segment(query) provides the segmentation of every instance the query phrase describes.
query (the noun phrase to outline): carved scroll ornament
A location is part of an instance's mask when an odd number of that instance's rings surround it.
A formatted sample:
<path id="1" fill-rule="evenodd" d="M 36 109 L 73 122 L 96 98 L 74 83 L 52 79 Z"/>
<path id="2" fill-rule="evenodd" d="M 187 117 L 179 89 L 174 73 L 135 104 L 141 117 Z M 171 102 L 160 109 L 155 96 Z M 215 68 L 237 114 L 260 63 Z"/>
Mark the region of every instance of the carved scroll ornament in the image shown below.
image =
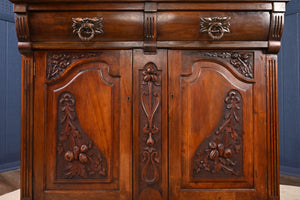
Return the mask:
<path id="1" fill-rule="evenodd" d="M 230 28 L 229 30 L 230 25 L 230 21 L 229 23 L 230 17 L 201 17 L 200 20 L 200 25 L 201 27 L 200 32 L 203 33 L 207 32 L 210 37 L 214 40 L 218 40 L 222 38 L 224 35 L 224 33 L 230 33 Z"/>
<path id="2" fill-rule="evenodd" d="M 92 40 L 95 36 L 97 34 L 102 35 L 104 34 L 103 25 L 102 20 L 103 22 L 103 18 L 98 18 L 94 17 L 96 18 L 72 18 L 73 23 L 72 25 L 73 29 L 73 33 L 78 35 L 81 40 L 84 41 L 88 41 Z"/>
<path id="3" fill-rule="evenodd" d="M 48 53 L 47 56 L 47 71 L 46 76 L 48 80 L 54 79 L 64 72 L 68 67 L 79 59 L 84 58 L 96 57 L 97 53 L 68 53 L 66 52 L 62 53 L 58 53 L 52 52 L 54 53 Z"/>
<path id="4" fill-rule="evenodd" d="M 73 95 L 69 92 L 63 92 L 60 96 L 58 100 L 58 108 L 57 129 L 58 133 L 57 138 L 57 178 L 62 179 L 105 179 L 107 176 L 107 163 L 105 157 L 95 144 L 82 129 L 77 118 L 75 110 L 75 99 Z"/>
<path id="5" fill-rule="evenodd" d="M 232 66 L 236 68 L 238 72 L 242 74 L 244 77 L 252 79 L 254 78 L 253 56 L 253 53 L 243 52 L 239 52 L 236 51 L 232 52 L 212 52 L 206 53 L 203 55 L 210 57 L 216 57 L 228 60 Z"/>
<path id="6" fill-rule="evenodd" d="M 153 184 L 157 182 L 160 178 L 159 167 L 160 161 L 160 157 L 159 152 L 157 147 L 158 141 L 155 140 L 154 135 L 159 134 L 159 130 L 154 122 L 154 116 L 159 106 L 161 97 L 158 92 L 153 92 L 153 87 L 157 86 L 159 85 L 158 80 L 158 72 L 155 63 L 149 63 L 145 65 L 143 73 L 143 81 L 146 86 L 147 90 L 142 92 L 141 97 L 141 102 L 142 108 L 146 116 L 147 122 L 144 126 L 143 133 L 146 137 L 145 143 L 143 144 L 143 148 L 142 155 L 144 164 L 141 176 L 143 181 L 147 184 Z"/>
<path id="7" fill-rule="evenodd" d="M 242 142 L 243 144 L 242 135 L 243 132 L 242 127 L 242 98 L 240 94 L 237 90 L 230 90 L 227 94 L 225 101 L 223 118 L 220 123 L 217 129 L 202 142 L 199 146 L 194 156 L 193 163 L 193 174 L 192 172 L 194 178 L 224 178 L 234 176 L 242 176 Z"/>

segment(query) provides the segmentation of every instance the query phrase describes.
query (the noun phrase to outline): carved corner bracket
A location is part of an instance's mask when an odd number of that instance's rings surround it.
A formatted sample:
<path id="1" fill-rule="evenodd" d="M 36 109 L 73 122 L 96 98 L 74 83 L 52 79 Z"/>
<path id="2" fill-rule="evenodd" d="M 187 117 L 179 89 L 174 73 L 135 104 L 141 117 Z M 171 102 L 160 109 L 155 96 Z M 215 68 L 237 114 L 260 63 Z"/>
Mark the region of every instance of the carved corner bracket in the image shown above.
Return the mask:
<path id="1" fill-rule="evenodd" d="M 243 127 L 242 125 L 243 121 L 242 116 L 243 112 L 242 108 L 242 98 L 240 93 L 236 90 L 230 90 L 227 94 L 224 101 L 224 109 L 223 116 L 217 128 L 201 143 L 197 149 L 193 159 L 193 165 L 192 174 L 193 178 L 226 178 L 234 176 L 242 177 L 243 161 L 243 146 L 243 139 L 242 141 Z"/>
<path id="2" fill-rule="evenodd" d="M 275 2 L 273 4 L 273 10 L 271 14 L 271 22 L 269 34 L 268 48 L 268 52 L 271 53 L 278 53 L 280 49 L 281 45 L 281 39 L 283 31 L 284 21 L 285 3 Z"/>
<path id="3" fill-rule="evenodd" d="M 217 40 L 221 39 L 224 35 L 224 33 L 230 33 L 230 28 L 229 30 L 230 24 L 230 17 L 201 17 L 200 20 L 200 27 L 201 25 L 200 32 L 203 33 L 208 33 L 208 34 L 213 40 Z"/>
<path id="4" fill-rule="evenodd" d="M 64 92 L 59 96 L 58 103 L 57 126 L 57 178 L 62 179 L 103 179 L 107 178 L 107 164 L 106 159 L 102 153 L 96 145 L 88 136 L 82 129 L 77 118 L 75 107 L 75 98 L 73 94 L 69 92 Z"/>
<path id="5" fill-rule="evenodd" d="M 46 76 L 47 80 L 51 80 L 56 78 L 60 75 L 72 64 L 82 58 L 87 58 L 96 57 L 97 53 L 66 53 L 68 52 L 61 53 L 51 52 L 47 54 L 47 59 Z"/>
<path id="6" fill-rule="evenodd" d="M 246 78 L 249 79 L 253 79 L 254 77 L 254 66 L 253 61 L 254 63 L 254 57 L 253 53 L 247 52 L 238 52 L 234 51 L 236 52 L 213 52 L 205 53 L 204 56 L 213 57 L 224 59 L 228 61 L 236 70 Z"/>
<path id="7" fill-rule="evenodd" d="M 14 9 L 15 15 L 15 23 L 16 31 L 18 39 L 18 45 L 19 51 L 23 54 L 30 54 L 32 53 L 32 49 L 30 39 L 30 32 L 28 18 L 27 9 L 27 5 L 22 4 L 20 5 L 15 5 Z"/>

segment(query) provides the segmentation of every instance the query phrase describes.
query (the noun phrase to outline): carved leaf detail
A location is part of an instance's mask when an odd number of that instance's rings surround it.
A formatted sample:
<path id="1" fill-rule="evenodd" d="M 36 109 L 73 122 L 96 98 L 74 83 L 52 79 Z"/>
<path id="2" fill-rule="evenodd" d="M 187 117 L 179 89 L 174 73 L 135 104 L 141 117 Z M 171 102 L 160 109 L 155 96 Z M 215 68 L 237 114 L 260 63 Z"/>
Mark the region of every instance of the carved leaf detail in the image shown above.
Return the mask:
<path id="1" fill-rule="evenodd" d="M 200 20 L 201 23 L 200 24 L 201 27 L 200 32 L 208 32 L 210 26 L 211 26 L 215 23 L 221 24 L 220 25 L 224 30 L 224 32 L 230 32 L 229 28 L 230 26 L 230 21 L 229 23 L 230 17 L 201 17 Z M 218 30 L 214 30 L 217 32 L 218 32 Z"/>
<path id="2" fill-rule="evenodd" d="M 210 53 L 205 53 L 205 56 L 212 57 L 220 58 L 228 60 L 233 67 L 235 67 L 237 71 L 247 78 L 252 79 L 254 78 L 253 57 L 253 53 L 248 53 L 230 52 L 208 52 Z"/>
<path id="3" fill-rule="evenodd" d="M 242 176 L 242 151 L 241 153 L 242 145 L 242 106 L 242 98 L 240 93 L 236 90 L 230 90 L 227 95 L 224 101 L 224 113 L 221 121 L 219 125 L 198 147 L 193 160 L 193 178 L 224 178 L 234 176 Z"/>
<path id="4" fill-rule="evenodd" d="M 230 24 L 229 20 L 232 18 L 224 16 L 222 17 L 201 17 L 200 19 L 200 23 L 201 29 L 200 27 L 200 32 L 203 33 L 207 32 L 210 37 L 214 40 L 218 40 L 222 38 L 225 32 L 226 33 L 230 33 L 230 28 L 229 30 Z"/>
<path id="5" fill-rule="evenodd" d="M 57 128 L 58 132 L 57 143 L 57 177 L 61 179 L 80 179 L 84 178 L 89 179 L 105 179 L 107 176 L 107 163 L 105 158 L 102 153 L 94 143 L 82 129 L 77 118 L 75 110 L 75 99 L 73 95 L 69 92 L 64 92 L 59 96 L 58 103 L 58 124 Z"/>
<path id="6" fill-rule="evenodd" d="M 72 64 L 82 58 L 87 58 L 94 57 L 98 54 L 94 53 L 48 53 L 47 56 L 47 72 L 46 74 L 47 80 L 51 80 L 57 77 L 61 74 Z"/>

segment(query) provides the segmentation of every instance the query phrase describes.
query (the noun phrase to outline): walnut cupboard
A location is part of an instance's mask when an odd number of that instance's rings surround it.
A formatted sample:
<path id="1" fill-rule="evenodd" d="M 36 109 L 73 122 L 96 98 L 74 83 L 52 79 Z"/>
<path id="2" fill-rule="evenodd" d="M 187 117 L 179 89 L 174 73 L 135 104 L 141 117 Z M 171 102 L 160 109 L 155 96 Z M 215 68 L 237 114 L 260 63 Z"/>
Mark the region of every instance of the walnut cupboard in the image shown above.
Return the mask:
<path id="1" fill-rule="evenodd" d="M 19 49 L 22 54 L 22 121 L 21 200 L 73 200 L 77 199 L 142 200 L 206 200 L 211 199 L 234 200 L 279 200 L 277 81 L 277 59 L 283 27 L 286 1 L 268 0 L 193 0 L 189 1 L 171 0 L 144 1 L 140 0 L 121 0 L 117 1 L 101 0 L 11 0 L 14 4 L 15 20 L 19 43 Z"/>

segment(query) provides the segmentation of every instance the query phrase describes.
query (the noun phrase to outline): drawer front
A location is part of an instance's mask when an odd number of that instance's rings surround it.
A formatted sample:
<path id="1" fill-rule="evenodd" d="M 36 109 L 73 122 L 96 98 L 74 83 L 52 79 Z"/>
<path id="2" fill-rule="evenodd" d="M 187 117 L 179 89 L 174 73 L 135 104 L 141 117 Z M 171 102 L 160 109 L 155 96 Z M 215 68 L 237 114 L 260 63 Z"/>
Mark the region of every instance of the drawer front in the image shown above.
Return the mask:
<path id="1" fill-rule="evenodd" d="M 162 41 L 195 41 L 214 40 L 208 33 L 208 30 L 212 23 L 219 23 L 224 29 L 229 28 L 228 33 L 225 29 L 223 37 L 217 38 L 217 40 L 238 41 L 261 41 L 268 40 L 270 17 L 269 12 L 198 12 L 159 12 L 157 18 L 157 24 L 158 36 L 157 40 Z M 226 18 L 224 21 L 215 18 L 220 17 Z M 219 29 L 218 25 L 216 25 L 211 29 Z M 203 18 L 211 18 L 212 21 L 208 21 Z M 217 36 L 220 36 L 220 33 L 212 33 Z M 203 28 L 203 32 L 199 31 Z M 200 27 L 202 23 L 203 27 Z"/>
<path id="2" fill-rule="evenodd" d="M 90 41 L 128 41 L 143 40 L 143 12 L 33 12 L 29 14 L 30 33 L 31 39 L 34 42 L 48 41 L 49 42 L 53 41 L 70 42 L 82 41 L 76 32 L 73 32 L 73 18 L 77 18 L 81 19 L 88 18 L 92 19 L 95 18 L 101 19 L 102 33 L 96 34 Z M 80 25 L 76 28 L 79 29 Z"/>
<path id="3" fill-rule="evenodd" d="M 244 41 L 263 41 L 268 40 L 270 17 L 270 12 L 199 12 L 195 11 L 189 12 L 167 12 L 159 11 L 157 14 L 157 41 L 203 41 L 207 40 Z M 85 41 L 78 34 L 79 24 L 75 32 L 73 25 L 73 18 L 82 19 L 87 18 L 92 19 L 96 18 L 101 19 L 101 25 L 102 33 L 98 34 L 96 33 L 94 37 L 90 38 L 92 42 L 102 41 L 100 42 L 117 41 L 143 41 L 144 25 L 144 16 L 143 12 L 63 12 L 59 13 L 55 12 L 34 12 L 29 14 L 29 21 L 31 29 L 31 40 L 34 42 L 49 41 L 47 42 L 56 41 L 68 42 Z M 221 33 L 215 32 L 209 35 L 209 29 L 212 23 L 221 23 L 220 26 L 216 25 L 211 27 L 211 32 L 222 27 L 224 31 L 223 35 L 219 37 Z M 216 19 L 220 17 L 224 18 L 225 20 Z M 213 21 L 206 21 L 208 17 Z M 214 39 L 212 35 L 218 36 Z"/>

